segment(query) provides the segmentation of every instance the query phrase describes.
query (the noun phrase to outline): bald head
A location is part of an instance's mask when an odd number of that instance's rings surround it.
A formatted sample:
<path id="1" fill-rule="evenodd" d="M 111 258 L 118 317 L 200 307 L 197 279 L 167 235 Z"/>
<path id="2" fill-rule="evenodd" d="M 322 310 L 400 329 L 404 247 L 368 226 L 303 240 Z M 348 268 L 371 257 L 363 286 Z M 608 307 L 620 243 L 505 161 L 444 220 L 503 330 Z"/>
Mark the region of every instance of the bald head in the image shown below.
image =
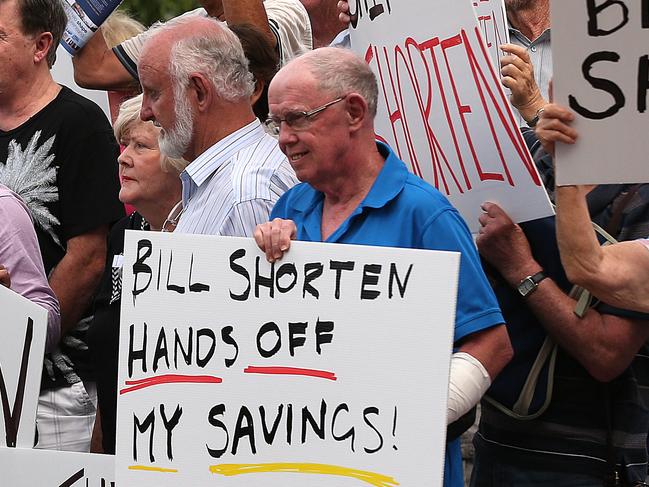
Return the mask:
<path id="1" fill-rule="evenodd" d="M 367 103 L 369 115 L 373 118 L 376 114 L 378 91 L 375 75 L 365 61 L 350 50 L 331 47 L 323 47 L 306 53 L 290 62 L 280 70 L 276 77 L 278 83 L 284 83 L 294 77 L 303 76 L 308 72 L 308 77 L 312 78 L 317 89 L 335 96 L 341 96 L 350 93 L 359 93 Z"/>

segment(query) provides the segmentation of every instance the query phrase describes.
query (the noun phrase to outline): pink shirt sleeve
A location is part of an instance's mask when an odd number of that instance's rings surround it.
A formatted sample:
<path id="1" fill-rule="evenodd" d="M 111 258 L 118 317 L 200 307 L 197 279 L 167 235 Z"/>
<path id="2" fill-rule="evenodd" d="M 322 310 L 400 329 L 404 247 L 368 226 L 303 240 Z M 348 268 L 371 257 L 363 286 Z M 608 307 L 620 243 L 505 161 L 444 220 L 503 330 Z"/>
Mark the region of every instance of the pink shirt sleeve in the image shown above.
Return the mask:
<path id="1" fill-rule="evenodd" d="M 60 337 L 60 310 L 58 301 L 50 287 L 44 269 L 42 259 L 35 231 L 27 209 L 22 202 L 11 192 L 0 186 L 0 263 L 9 270 L 12 290 L 48 310 L 48 329 L 46 345 L 46 350 L 50 350 L 56 346 Z"/>

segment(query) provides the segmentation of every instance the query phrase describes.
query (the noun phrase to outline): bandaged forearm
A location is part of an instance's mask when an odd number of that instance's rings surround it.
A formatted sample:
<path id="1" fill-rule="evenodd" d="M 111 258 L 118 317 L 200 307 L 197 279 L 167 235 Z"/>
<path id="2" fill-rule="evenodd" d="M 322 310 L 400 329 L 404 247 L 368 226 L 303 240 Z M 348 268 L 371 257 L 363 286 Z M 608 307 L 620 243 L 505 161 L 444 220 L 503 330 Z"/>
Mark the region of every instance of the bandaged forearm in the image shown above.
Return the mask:
<path id="1" fill-rule="evenodd" d="M 450 424 L 459 419 L 478 403 L 491 384 L 491 379 L 488 373 L 482 364 L 475 358 L 469 354 L 464 352 L 453 353 L 451 358 L 447 415 L 447 424 Z"/>

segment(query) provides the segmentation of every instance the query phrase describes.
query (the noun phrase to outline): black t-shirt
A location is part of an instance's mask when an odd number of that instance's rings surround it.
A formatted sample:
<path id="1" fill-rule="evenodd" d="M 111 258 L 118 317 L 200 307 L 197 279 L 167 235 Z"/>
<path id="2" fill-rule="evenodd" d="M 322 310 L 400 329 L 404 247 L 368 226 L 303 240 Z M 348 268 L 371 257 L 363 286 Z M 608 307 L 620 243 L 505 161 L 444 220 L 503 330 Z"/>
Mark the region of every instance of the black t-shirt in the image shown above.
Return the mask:
<path id="1" fill-rule="evenodd" d="M 121 280 L 122 270 L 119 264 L 115 262 L 115 256 L 123 255 L 125 230 L 148 230 L 148 223 L 136 212 L 131 215 L 117 222 L 111 230 L 108 240 L 108 250 L 105 270 L 95 300 L 94 318 L 88 332 L 88 342 L 96 375 L 99 411 L 100 409 L 104 453 L 115 454 L 118 361 L 119 336 L 120 328 Z"/>
<path id="2" fill-rule="evenodd" d="M 97 105 L 63 86 L 56 98 L 22 125 L 10 131 L 0 131 L 0 181 L 21 196 L 31 210 L 46 271 L 48 275 L 65 255 L 67 240 L 121 219 L 124 214 L 123 205 L 118 201 L 119 183 L 117 168 L 118 146 L 107 118 Z M 46 357 L 46 369 L 43 375 L 43 387 L 53 387 L 74 383 L 80 379 L 93 379 L 89 367 L 83 325 L 62 340 L 61 350 L 67 357 L 55 353 L 55 357 Z M 70 367 L 68 357 L 75 366 Z"/>

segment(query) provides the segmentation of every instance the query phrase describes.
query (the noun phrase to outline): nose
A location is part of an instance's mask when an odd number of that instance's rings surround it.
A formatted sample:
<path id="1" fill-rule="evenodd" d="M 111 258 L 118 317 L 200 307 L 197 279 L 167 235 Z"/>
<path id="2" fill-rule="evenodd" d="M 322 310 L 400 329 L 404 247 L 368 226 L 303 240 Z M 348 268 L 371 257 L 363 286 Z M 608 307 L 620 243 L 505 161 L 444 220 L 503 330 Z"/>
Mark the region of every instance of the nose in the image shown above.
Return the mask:
<path id="1" fill-rule="evenodd" d="M 118 162 L 120 166 L 127 166 L 129 167 L 133 165 L 133 163 L 132 158 L 130 152 L 130 144 L 123 148 L 125 149 L 120 153 L 120 154 L 118 158 Z"/>
<path id="2" fill-rule="evenodd" d="M 153 121 L 155 117 L 154 118 L 153 112 L 150 106 L 150 104 L 146 95 L 144 95 L 140 112 L 140 116 L 141 120 L 146 121 Z"/>
<path id="3" fill-rule="evenodd" d="M 278 141 L 280 146 L 284 146 L 289 145 L 297 141 L 297 136 L 295 130 L 289 126 L 286 122 L 282 121 L 279 126 L 279 134 Z"/>

